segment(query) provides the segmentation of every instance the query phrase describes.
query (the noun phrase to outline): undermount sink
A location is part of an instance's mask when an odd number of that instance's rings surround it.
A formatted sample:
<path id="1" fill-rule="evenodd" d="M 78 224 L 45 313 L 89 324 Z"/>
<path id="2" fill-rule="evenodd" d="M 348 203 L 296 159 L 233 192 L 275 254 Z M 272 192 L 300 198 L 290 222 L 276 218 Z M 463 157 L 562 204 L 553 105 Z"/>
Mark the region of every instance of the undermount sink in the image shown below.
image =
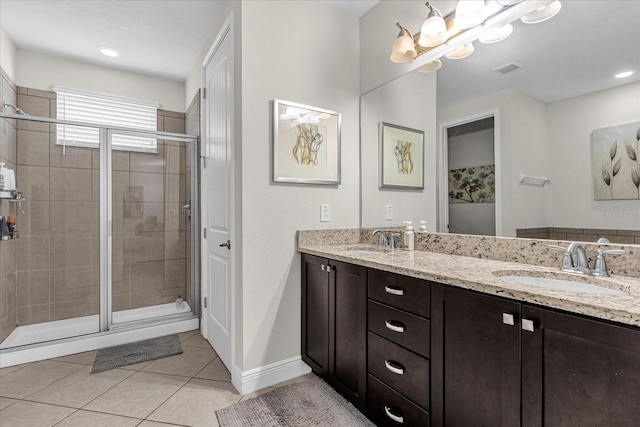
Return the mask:
<path id="1" fill-rule="evenodd" d="M 616 289 L 616 283 L 600 281 L 596 278 L 592 278 L 588 276 L 571 276 L 567 274 L 557 274 L 556 277 L 549 277 L 533 272 L 520 272 L 498 271 L 493 274 L 503 280 L 523 285 L 535 286 L 549 289 L 581 293 L 587 293 L 605 295 L 624 295 L 628 293 L 621 289 Z"/>
<path id="2" fill-rule="evenodd" d="M 346 250 L 349 253 L 355 255 L 368 255 L 384 253 L 386 251 L 385 250 L 370 246 L 356 246 L 352 247 L 347 247 Z"/>

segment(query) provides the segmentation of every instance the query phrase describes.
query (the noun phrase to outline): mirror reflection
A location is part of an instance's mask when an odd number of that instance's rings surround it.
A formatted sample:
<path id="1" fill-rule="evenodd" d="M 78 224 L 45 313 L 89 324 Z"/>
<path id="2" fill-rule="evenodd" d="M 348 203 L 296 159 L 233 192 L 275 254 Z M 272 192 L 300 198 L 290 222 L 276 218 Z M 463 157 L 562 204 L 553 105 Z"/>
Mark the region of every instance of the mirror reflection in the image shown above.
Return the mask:
<path id="1" fill-rule="evenodd" d="M 497 44 L 474 43 L 475 51 L 472 56 L 457 61 L 444 59 L 442 68 L 436 73 L 423 74 L 413 71 L 362 96 L 362 226 L 390 225 L 380 213 L 382 204 L 398 202 L 405 209 L 393 222 L 426 220 L 431 230 L 446 232 L 593 241 L 604 235 L 619 243 L 633 243 L 640 228 L 640 198 L 594 200 L 594 188 L 602 174 L 602 166 L 593 153 L 593 130 L 634 124 L 640 129 L 640 2 L 618 1 L 562 1 L 562 11 L 549 21 L 534 26 L 515 21 L 513 35 Z M 425 188 L 423 192 L 401 193 L 378 190 L 375 163 L 376 134 L 370 130 L 377 120 L 424 129 L 434 148 L 426 150 L 426 165 Z M 617 135 L 617 150 L 622 163 L 632 170 L 632 158 L 621 152 L 638 143 L 635 131 Z M 629 77 L 614 78 L 621 71 L 633 71 Z M 436 123 L 425 120 L 435 111 Z M 603 19 L 602 9 L 607 9 L 607 19 Z M 495 187 L 487 186 L 495 178 Z"/>

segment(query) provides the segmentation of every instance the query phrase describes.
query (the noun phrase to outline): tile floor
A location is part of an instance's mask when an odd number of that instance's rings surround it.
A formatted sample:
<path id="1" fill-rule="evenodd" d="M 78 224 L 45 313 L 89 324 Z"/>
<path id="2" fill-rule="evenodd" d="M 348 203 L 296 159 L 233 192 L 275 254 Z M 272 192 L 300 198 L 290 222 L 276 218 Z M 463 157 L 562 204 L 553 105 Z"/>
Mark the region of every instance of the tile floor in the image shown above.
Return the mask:
<path id="1" fill-rule="evenodd" d="M 214 411 L 274 389 L 270 387 L 245 396 L 239 395 L 232 385 L 229 373 L 207 341 L 196 330 L 180 334 L 183 353 L 178 355 L 89 375 L 95 355 L 94 351 L 0 369 L 0 426 L 5 427 L 103 427 L 151 427 L 192 426 L 215 427 L 219 425 Z M 277 387 L 306 379 L 309 375 L 275 386 Z"/>

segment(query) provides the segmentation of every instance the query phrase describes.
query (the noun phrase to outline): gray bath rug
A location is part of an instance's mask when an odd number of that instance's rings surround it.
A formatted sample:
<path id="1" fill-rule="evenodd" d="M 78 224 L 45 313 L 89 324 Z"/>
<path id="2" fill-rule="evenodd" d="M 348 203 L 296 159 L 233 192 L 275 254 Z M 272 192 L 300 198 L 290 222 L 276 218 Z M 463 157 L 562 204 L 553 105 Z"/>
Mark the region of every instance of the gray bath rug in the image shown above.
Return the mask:
<path id="1" fill-rule="evenodd" d="M 182 351 L 180 340 L 177 334 L 166 336 L 100 349 L 97 352 L 92 368 L 91 373 L 96 373 L 144 361 L 154 360 L 160 358 L 180 354 Z"/>
<path id="2" fill-rule="evenodd" d="M 346 427 L 375 426 L 366 417 L 322 380 L 317 377 L 297 384 L 283 387 L 259 396 L 216 411 L 220 427 L 239 427 L 256 426 L 265 427 L 288 426 L 294 427 L 313 426 L 335 426 Z"/>

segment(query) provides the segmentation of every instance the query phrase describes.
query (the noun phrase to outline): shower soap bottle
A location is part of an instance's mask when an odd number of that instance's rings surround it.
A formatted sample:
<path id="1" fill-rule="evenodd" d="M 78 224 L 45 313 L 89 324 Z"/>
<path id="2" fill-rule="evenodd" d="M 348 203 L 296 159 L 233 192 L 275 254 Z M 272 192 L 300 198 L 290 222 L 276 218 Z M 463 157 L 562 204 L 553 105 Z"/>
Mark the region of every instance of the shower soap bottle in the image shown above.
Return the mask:
<path id="1" fill-rule="evenodd" d="M 13 170 L 6 168 L 5 163 L 0 162 L 0 198 L 12 198 L 11 190 L 14 190 L 16 185 L 15 180 L 15 175 Z"/>
<path id="2" fill-rule="evenodd" d="M 412 221 L 403 221 L 405 225 L 406 223 L 405 230 L 405 249 L 409 251 L 413 251 L 414 249 L 414 233 L 412 225 Z"/>

